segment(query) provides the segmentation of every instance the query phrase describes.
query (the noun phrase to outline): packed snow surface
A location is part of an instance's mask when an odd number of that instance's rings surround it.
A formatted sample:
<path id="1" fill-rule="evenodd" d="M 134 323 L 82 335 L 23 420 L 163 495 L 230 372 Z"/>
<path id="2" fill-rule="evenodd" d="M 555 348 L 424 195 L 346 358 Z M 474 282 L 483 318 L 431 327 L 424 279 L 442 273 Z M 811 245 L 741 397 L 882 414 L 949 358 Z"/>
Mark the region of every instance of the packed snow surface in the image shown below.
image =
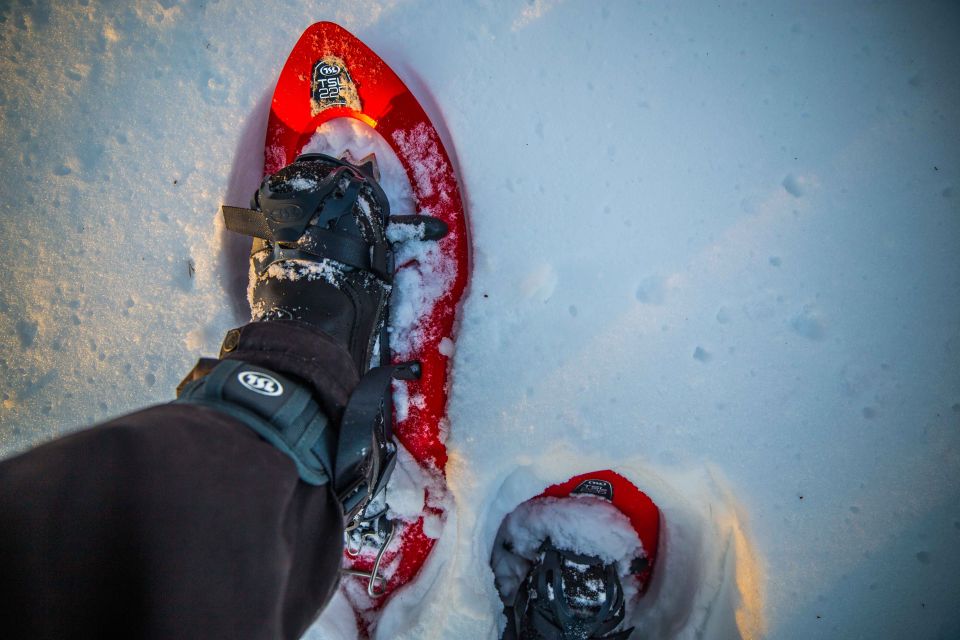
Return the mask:
<path id="1" fill-rule="evenodd" d="M 502 519 L 546 486 L 592 469 L 613 468 L 647 492 L 663 509 L 664 533 L 652 585 L 630 616 L 642 637 L 726 638 L 960 637 L 956 577 L 960 572 L 960 101 L 960 10 L 955 3 L 648 3 L 545 0 L 461 3 L 420 0 L 293 2 L 265 10 L 263 3 L 160 0 L 102 3 L 11 0 L 0 5 L 0 182 L 2 186 L 0 320 L 0 455 L 8 456 L 72 430 L 151 403 L 165 402 L 198 356 L 215 354 L 225 331 L 246 321 L 247 240 L 225 233 L 216 207 L 247 204 L 261 177 L 264 130 L 271 92 L 287 53 L 305 28 L 319 19 L 341 23 L 383 56 L 420 97 L 455 156 L 471 220 L 473 274 L 458 333 L 442 347 L 452 358 L 448 477 L 452 506 L 421 579 L 389 601 L 376 632 L 382 638 L 496 638 L 502 620 L 489 557 Z M 357 632 L 346 601 L 338 596 L 309 637 L 352 638 Z M 438 274 L 418 272 L 409 289 L 414 296 Z M 407 478 L 409 503 L 414 504 L 419 480 Z M 397 142 L 418 150 L 416 132 Z"/>
<path id="2" fill-rule="evenodd" d="M 543 541 L 549 538 L 557 548 L 580 554 L 597 556 L 606 563 L 623 562 L 625 571 L 632 559 L 643 556 L 643 548 L 638 536 L 623 513 L 606 500 L 588 495 L 582 496 L 574 495 L 568 498 L 543 497 L 522 504 L 507 517 L 501 527 L 502 543 L 507 543 L 516 554 L 528 559 L 533 559 Z"/>

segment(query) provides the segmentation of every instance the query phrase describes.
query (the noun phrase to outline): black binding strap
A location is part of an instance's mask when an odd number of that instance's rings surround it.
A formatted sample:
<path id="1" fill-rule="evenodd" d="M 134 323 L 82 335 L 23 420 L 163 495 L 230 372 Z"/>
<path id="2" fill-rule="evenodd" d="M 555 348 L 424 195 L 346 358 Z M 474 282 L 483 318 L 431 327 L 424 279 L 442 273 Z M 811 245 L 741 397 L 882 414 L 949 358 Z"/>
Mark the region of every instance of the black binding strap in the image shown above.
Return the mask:
<path id="1" fill-rule="evenodd" d="M 295 259 L 307 260 L 313 262 L 326 258 L 357 269 L 371 270 L 370 246 L 361 239 L 333 231 L 323 229 L 313 228 L 308 231 L 301 242 L 297 244 L 295 248 L 278 245 L 274 245 L 274 249 L 272 261 Z"/>
<path id="2" fill-rule="evenodd" d="M 338 431 L 332 427 L 307 388 L 275 372 L 237 360 L 222 360 L 203 377 L 186 383 L 175 402 L 206 406 L 235 417 L 293 460 L 302 480 L 313 485 L 331 484 L 349 520 L 368 499 L 383 490 L 396 463 L 396 446 L 392 439 L 392 378 L 413 379 L 420 376 L 420 364 L 415 362 L 375 367 L 364 375 L 350 397 Z"/>
<path id="3" fill-rule="evenodd" d="M 385 488 L 396 462 L 396 446 L 393 441 L 392 422 L 392 390 L 391 383 L 393 379 L 410 380 L 420 378 L 422 365 L 416 361 L 376 367 L 368 371 L 351 394 L 341 422 L 335 458 L 334 489 L 340 499 L 349 518 L 369 499 L 377 495 Z"/>
<path id="4" fill-rule="evenodd" d="M 255 197 L 256 210 L 223 205 L 221 209 L 226 229 L 273 242 L 293 243 L 297 241 L 312 222 L 314 226 L 321 227 L 351 211 L 357 200 L 364 178 L 348 166 L 339 166 L 309 188 L 294 191 L 289 197 L 284 193 L 275 193 L 270 190 L 270 178 L 265 179 Z"/>
<path id="5" fill-rule="evenodd" d="M 320 485 L 328 483 L 333 474 L 332 454 L 336 441 L 336 434 L 308 389 L 272 371 L 237 360 L 225 360 L 218 363 L 209 374 L 186 385 L 175 402 L 206 406 L 234 417 L 292 459 L 302 480 L 310 485 Z"/>
<path id="6" fill-rule="evenodd" d="M 221 210 L 225 226 L 229 230 L 247 236 L 273 241 L 273 233 L 267 222 L 263 212 L 245 208 L 222 205 Z"/>
<path id="7" fill-rule="evenodd" d="M 392 441 L 392 402 L 391 383 L 395 367 L 388 365 L 372 369 L 364 375 L 352 393 L 341 421 L 339 437 L 335 456 L 334 489 L 344 506 L 344 513 L 350 513 L 380 490 L 396 460 L 396 448 Z"/>
<path id="8" fill-rule="evenodd" d="M 419 215 L 392 215 L 390 218 L 390 223 L 400 225 L 410 225 L 418 228 L 415 237 L 421 240 L 438 240 L 446 236 L 449 231 L 449 226 L 442 220 L 433 216 Z"/>

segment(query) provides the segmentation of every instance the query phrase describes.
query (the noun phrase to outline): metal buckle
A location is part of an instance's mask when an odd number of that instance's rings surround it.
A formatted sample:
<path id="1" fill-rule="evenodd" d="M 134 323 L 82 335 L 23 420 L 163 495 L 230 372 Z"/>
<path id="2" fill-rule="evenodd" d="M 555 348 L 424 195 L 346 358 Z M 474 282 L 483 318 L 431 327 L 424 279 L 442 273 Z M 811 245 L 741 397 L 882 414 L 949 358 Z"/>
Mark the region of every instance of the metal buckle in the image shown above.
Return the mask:
<path id="1" fill-rule="evenodd" d="M 367 579 L 367 594 L 372 598 L 382 597 L 386 592 L 386 579 L 380 575 L 380 566 L 386 550 L 393 538 L 395 531 L 394 522 L 386 517 L 387 508 L 385 502 L 379 511 L 367 517 L 358 516 L 345 530 L 344 535 L 347 554 L 351 557 L 358 557 L 368 542 L 376 547 L 377 551 L 372 570 L 368 572 L 351 569 L 340 569 L 343 574 L 354 576 Z"/>

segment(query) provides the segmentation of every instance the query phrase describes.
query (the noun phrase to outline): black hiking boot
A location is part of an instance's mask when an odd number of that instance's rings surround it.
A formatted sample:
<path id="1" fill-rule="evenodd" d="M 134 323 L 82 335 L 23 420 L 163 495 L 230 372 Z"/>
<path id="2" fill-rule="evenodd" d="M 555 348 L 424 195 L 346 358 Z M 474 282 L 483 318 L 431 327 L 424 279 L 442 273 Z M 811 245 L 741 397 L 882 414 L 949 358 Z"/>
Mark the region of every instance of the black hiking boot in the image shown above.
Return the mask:
<path id="1" fill-rule="evenodd" d="M 254 322 L 226 334 L 219 360 L 202 359 L 181 385 L 178 401 L 212 406 L 234 416 L 294 460 L 301 479 L 313 485 L 329 484 L 341 503 L 348 530 L 365 522 L 364 508 L 384 490 L 397 458 L 392 433 L 391 379 L 418 377 L 419 363 L 392 364 L 387 320 L 394 272 L 393 254 L 385 233 L 390 214 L 388 201 L 377 180 L 377 168 L 373 158 L 356 164 L 321 154 L 306 154 L 262 181 L 250 208 L 222 207 L 226 228 L 253 237 L 248 295 Z M 444 223 L 424 216 L 401 216 L 394 221 L 419 225 L 422 239 L 437 239 L 447 232 Z"/>
<path id="2" fill-rule="evenodd" d="M 351 358 L 360 378 L 336 427 L 336 437 L 312 452 L 325 459 L 329 478 L 342 504 L 349 524 L 386 485 L 396 461 L 396 447 L 392 438 L 391 378 L 417 374 L 416 367 L 390 367 L 388 314 L 394 267 L 393 254 L 385 233 L 390 213 L 388 200 L 377 180 L 377 168 L 373 158 L 357 164 L 322 154 L 303 154 L 285 168 L 263 179 L 249 209 L 223 206 L 224 221 L 228 229 L 253 236 L 248 297 L 254 322 L 294 321 L 315 327 L 341 345 Z"/>
<path id="3" fill-rule="evenodd" d="M 228 227 L 254 236 L 248 296 L 254 321 L 301 320 L 319 328 L 339 342 L 350 353 L 361 375 L 372 367 L 387 364 L 390 357 L 386 328 L 393 271 L 392 254 L 386 235 L 389 212 L 388 200 L 375 178 L 375 166 L 372 161 L 357 166 L 319 153 L 300 156 L 294 163 L 264 179 L 252 202 L 260 216 L 244 215 L 243 210 L 224 208 Z"/>

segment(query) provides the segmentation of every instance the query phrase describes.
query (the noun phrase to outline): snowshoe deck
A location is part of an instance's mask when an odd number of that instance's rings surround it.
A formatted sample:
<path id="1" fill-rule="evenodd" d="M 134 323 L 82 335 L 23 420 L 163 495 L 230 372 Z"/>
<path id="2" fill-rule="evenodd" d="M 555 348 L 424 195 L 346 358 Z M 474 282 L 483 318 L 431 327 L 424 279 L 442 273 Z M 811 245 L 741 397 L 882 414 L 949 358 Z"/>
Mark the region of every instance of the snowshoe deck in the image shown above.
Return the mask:
<path id="1" fill-rule="evenodd" d="M 336 24 L 324 21 L 308 27 L 294 47 L 277 81 L 267 127 L 264 174 L 270 174 L 293 162 L 323 124 L 337 118 L 354 118 L 373 128 L 392 147 L 403 166 L 413 191 L 417 214 L 427 215 L 446 224 L 446 235 L 436 241 L 440 260 L 444 262 L 446 288 L 428 311 L 418 319 L 416 341 L 391 354 L 393 362 L 420 361 L 420 379 L 406 381 L 408 397 L 418 397 L 418 403 L 411 403 L 402 419 L 395 420 L 394 435 L 426 473 L 438 479 L 430 484 L 423 511 L 433 520 L 443 517 L 441 496 L 430 495 L 445 491 L 444 467 L 448 459 L 444 439 L 447 393 L 448 349 L 441 349 L 441 340 L 453 338 L 455 316 L 468 279 L 468 232 L 464 207 L 453 166 L 438 133 L 416 98 L 387 64 L 358 39 Z M 385 553 L 345 555 L 345 581 L 372 581 L 371 593 L 389 595 L 416 577 L 436 542 L 424 530 L 424 516 L 413 522 L 396 521 Z M 362 602 L 351 598 L 363 628 L 367 628 L 386 598 L 373 598 Z M 370 579 L 375 566 L 391 566 L 390 576 Z M 417 264 L 402 264 L 396 268 L 417 268 Z"/>

